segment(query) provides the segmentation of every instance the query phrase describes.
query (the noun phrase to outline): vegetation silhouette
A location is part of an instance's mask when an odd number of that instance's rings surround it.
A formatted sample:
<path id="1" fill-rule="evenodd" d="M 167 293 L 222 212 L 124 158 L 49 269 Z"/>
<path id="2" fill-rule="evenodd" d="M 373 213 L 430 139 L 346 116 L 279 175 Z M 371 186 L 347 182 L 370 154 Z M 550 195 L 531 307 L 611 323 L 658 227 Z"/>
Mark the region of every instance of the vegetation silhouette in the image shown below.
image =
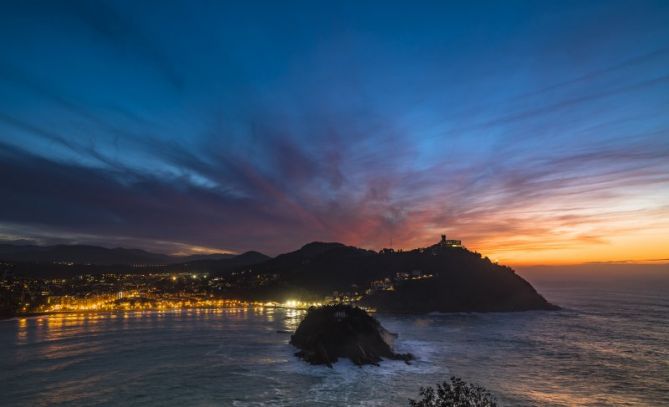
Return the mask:
<path id="1" fill-rule="evenodd" d="M 478 385 L 468 383 L 457 377 L 453 376 L 449 380 L 437 385 L 436 391 L 432 386 L 422 387 L 419 392 L 421 399 L 417 400 L 410 399 L 409 402 L 410 407 L 496 407 L 497 405 L 495 398 L 491 393 L 484 388 Z"/>

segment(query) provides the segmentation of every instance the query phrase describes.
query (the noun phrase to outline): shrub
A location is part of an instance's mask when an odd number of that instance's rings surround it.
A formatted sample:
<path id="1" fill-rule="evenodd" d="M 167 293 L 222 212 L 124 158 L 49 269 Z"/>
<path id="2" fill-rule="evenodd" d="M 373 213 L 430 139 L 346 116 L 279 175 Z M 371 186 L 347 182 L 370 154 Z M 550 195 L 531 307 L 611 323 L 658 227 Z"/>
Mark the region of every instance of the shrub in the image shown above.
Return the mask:
<path id="1" fill-rule="evenodd" d="M 438 384 L 436 390 L 430 386 L 426 387 L 421 387 L 419 394 L 422 398 L 418 400 L 409 399 L 410 407 L 497 407 L 496 401 L 493 395 L 483 387 L 465 382 L 461 379 L 456 377 L 451 377 L 450 382 L 445 382 Z"/>

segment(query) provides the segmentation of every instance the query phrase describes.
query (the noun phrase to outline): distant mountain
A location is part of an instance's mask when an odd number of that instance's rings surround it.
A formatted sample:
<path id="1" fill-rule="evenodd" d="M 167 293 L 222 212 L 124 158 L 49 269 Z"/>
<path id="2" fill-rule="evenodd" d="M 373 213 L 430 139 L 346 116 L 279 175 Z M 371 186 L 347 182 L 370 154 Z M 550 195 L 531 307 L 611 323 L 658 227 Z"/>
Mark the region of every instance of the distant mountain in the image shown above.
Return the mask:
<path id="1" fill-rule="evenodd" d="M 199 254 L 184 256 L 171 256 L 171 262 L 178 262 L 182 263 L 198 261 L 207 260 L 218 260 L 229 259 L 239 256 L 231 253 L 214 253 L 212 254 Z"/>
<path id="2" fill-rule="evenodd" d="M 201 254 L 186 256 L 173 256 L 145 251 L 140 249 L 110 248 L 88 245 L 65 245 L 43 246 L 28 244 L 2 243 L 0 247 L 0 261 L 22 262 L 29 263 L 71 263 L 84 265 L 88 264 L 97 265 L 162 265 L 202 261 L 215 261 L 232 259 L 240 256 L 227 253 Z"/>
<path id="3" fill-rule="evenodd" d="M 336 291 L 340 293 L 364 293 L 374 280 L 380 284 L 387 283 L 385 289 L 378 289 L 365 296 L 363 303 L 380 311 L 420 313 L 428 312 L 517 311 L 540 309 L 549 310 L 558 308 L 548 302 L 525 280 L 508 267 L 496 264 L 478 254 L 461 247 L 449 247 L 440 245 L 403 252 L 380 253 L 336 243 L 313 242 L 294 252 L 284 254 L 253 267 L 254 272 L 262 274 L 275 274 L 279 276 L 274 285 L 255 290 L 246 294 L 252 297 L 281 299 L 296 298 L 308 298 L 319 299 Z"/>
<path id="4" fill-rule="evenodd" d="M 172 262 L 172 257 L 162 254 L 153 253 L 138 249 L 115 248 L 111 249 L 102 247 L 86 245 L 61 245 L 47 246 L 0 244 L 0 260 L 19 262 L 46 263 L 65 263 L 111 265 L 116 264 L 120 265 L 141 264 L 166 264 Z"/>
<path id="5" fill-rule="evenodd" d="M 167 268 L 171 271 L 192 271 L 214 273 L 222 273 L 228 271 L 235 270 L 241 267 L 246 267 L 251 266 L 268 261 L 272 258 L 257 251 L 249 251 L 241 254 L 222 258 L 212 258 L 190 261 L 177 264 L 172 264 Z"/>

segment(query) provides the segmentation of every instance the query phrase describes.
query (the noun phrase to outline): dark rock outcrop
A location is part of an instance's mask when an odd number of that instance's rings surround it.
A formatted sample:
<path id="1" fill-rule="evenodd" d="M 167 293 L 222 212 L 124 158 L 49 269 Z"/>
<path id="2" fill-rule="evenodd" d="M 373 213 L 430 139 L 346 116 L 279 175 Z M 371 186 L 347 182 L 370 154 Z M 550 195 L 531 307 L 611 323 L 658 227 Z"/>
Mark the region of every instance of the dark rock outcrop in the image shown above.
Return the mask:
<path id="1" fill-rule="evenodd" d="M 410 354 L 398 354 L 393 352 L 392 343 L 395 336 L 384 329 L 378 321 L 359 308 L 346 305 L 332 305 L 315 308 L 310 308 L 306 316 L 290 339 L 291 344 L 300 349 L 295 355 L 312 364 L 325 364 L 330 367 L 341 357 L 349 358 L 353 363 L 359 366 L 370 364 L 377 365 L 383 359 L 403 360 L 408 363 L 414 357 Z"/>
<path id="2" fill-rule="evenodd" d="M 443 267 L 431 278 L 396 282 L 393 291 L 378 291 L 367 296 L 361 301 L 361 305 L 373 308 L 379 312 L 398 313 L 461 312 L 511 312 L 537 310 L 551 311 L 561 309 L 550 303 L 531 286 L 532 285 L 509 268 L 481 260 L 475 260 L 462 268 L 453 268 Z"/>

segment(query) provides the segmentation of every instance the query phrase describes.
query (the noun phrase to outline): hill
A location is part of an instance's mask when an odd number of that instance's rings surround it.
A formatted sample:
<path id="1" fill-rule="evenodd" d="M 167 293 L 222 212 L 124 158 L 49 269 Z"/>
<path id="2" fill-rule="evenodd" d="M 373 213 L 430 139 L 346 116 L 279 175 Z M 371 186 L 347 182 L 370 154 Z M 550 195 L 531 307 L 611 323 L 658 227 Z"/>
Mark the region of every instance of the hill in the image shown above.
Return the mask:
<path id="1" fill-rule="evenodd" d="M 249 251 L 244 253 L 223 258 L 202 259 L 169 265 L 166 270 L 175 272 L 186 271 L 195 271 L 199 273 L 225 274 L 226 272 L 236 270 L 268 261 L 271 257 L 256 251 Z"/>
<path id="2" fill-rule="evenodd" d="M 0 247 L 0 261 L 43 263 L 69 263 L 85 265 L 154 265 L 180 263 L 207 260 L 219 260 L 235 258 L 235 254 L 225 253 L 201 254 L 186 256 L 174 256 L 146 251 L 138 249 L 118 248 L 110 248 L 88 245 L 63 245 L 41 246 L 29 244 L 16 244 L 2 243 Z"/>
<path id="3" fill-rule="evenodd" d="M 221 282 L 215 294 L 228 298 L 281 301 L 295 299 L 320 302 L 327 297 L 356 302 L 383 312 L 406 313 L 447 312 L 476 312 L 547 310 L 558 308 L 548 302 L 525 280 L 508 267 L 494 263 L 479 254 L 460 246 L 459 241 L 446 241 L 444 237 L 441 242 L 429 247 L 397 252 L 386 250 L 377 252 L 337 243 L 315 242 L 307 244 L 297 250 L 271 258 L 261 253 L 253 251 L 234 256 L 183 259 L 131 249 L 108 249 L 91 246 L 22 247 L 13 251 L 0 246 L 0 260 L 7 260 L 7 253 L 26 261 L 13 264 L 2 263 L 5 269 L 4 274 L 35 278 L 56 277 L 68 277 L 85 274 L 170 273 L 208 274 Z M 70 264 L 75 259 L 81 263 Z"/>
<path id="4" fill-rule="evenodd" d="M 48 246 L 26 245 L 0 244 L 0 260 L 18 262 L 54 263 L 96 264 L 101 265 L 122 264 L 126 265 L 135 264 L 166 264 L 171 262 L 171 256 L 149 252 L 139 249 L 113 248 L 113 249 L 96 246 L 84 245 L 60 245 Z"/>
<path id="5" fill-rule="evenodd" d="M 254 273 L 278 275 L 274 284 L 245 292 L 248 296 L 260 299 L 286 299 L 290 298 L 317 299 L 336 294 L 354 297 L 364 295 L 360 304 L 375 308 L 379 311 L 409 313 L 478 311 L 482 312 L 503 311 L 549 310 L 558 308 L 548 302 L 525 280 L 508 267 L 496 264 L 478 254 L 461 247 L 450 247 L 439 244 L 429 247 L 403 252 L 376 252 L 336 243 L 313 242 L 298 250 L 255 265 Z"/>
<path id="6" fill-rule="evenodd" d="M 191 256 L 171 256 L 132 249 L 109 249 L 93 246 L 54 246 L 42 247 L 38 246 L 6 247 L 11 245 L 0 245 L 0 276 L 5 275 L 32 278 L 67 278 L 87 274 L 140 274 L 148 271 L 154 273 L 181 273 L 188 272 L 222 274 L 267 261 L 270 257 L 255 251 L 246 252 L 238 255 L 228 254 L 197 255 Z"/>

